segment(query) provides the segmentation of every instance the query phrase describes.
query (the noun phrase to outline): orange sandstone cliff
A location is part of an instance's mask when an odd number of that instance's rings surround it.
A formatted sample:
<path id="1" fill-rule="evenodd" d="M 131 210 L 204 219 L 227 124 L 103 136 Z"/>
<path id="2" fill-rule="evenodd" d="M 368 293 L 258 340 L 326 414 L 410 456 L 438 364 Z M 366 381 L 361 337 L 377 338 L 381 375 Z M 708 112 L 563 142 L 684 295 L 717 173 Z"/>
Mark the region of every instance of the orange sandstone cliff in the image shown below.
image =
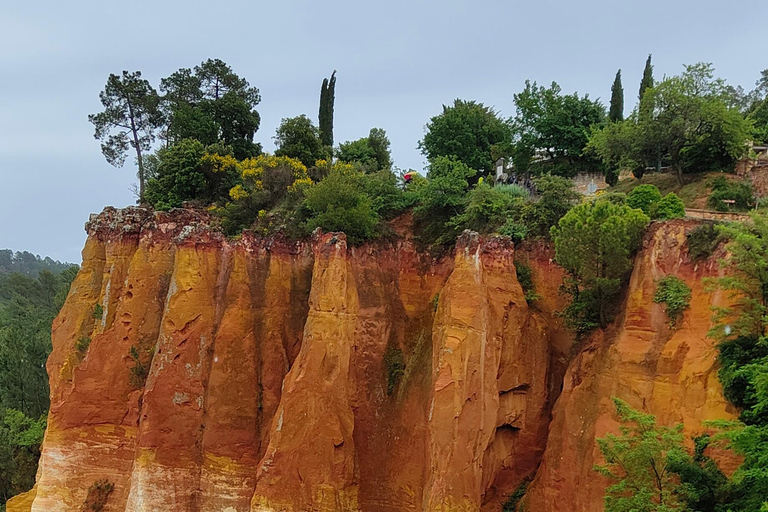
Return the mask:
<path id="1" fill-rule="evenodd" d="M 437 260 L 417 251 L 408 237 L 352 248 L 342 234 L 318 234 L 304 243 L 264 239 L 248 234 L 231 241 L 210 228 L 210 218 L 191 209 L 159 214 L 142 208 L 108 209 L 89 220 L 82 268 L 53 327 L 53 351 L 48 362 L 51 387 L 51 408 L 35 490 L 8 503 L 8 511 L 80 511 L 94 496 L 97 482 L 109 481 L 115 488 L 106 497 L 104 511 L 273 512 L 498 511 L 508 495 L 524 481 L 534 478 L 524 501 L 528 511 L 601 511 L 604 483 L 591 469 L 598 456 L 594 438 L 616 428 L 609 397 L 618 396 L 668 422 L 683 421 L 689 433 L 701 431 L 704 420 L 733 417 L 716 378 L 716 349 L 706 337 L 711 306 L 724 299 L 703 291 L 699 278 L 718 273 L 715 262 L 696 265 L 688 261 L 684 245 L 689 222 L 677 221 L 653 225 L 635 265 L 624 310 L 615 327 L 593 337 L 577 351 L 556 312 L 564 305 L 558 289 L 563 277 L 546 246 L 517 251 L 507 239 L 462 235 L 453 254 Z M 694 299 L 678 329 L 670 329 L 661 305 L 651 303 L 657 278 L 669 273 L 682 277 L 693 289 Z M 531 267 L 540 298 L 529 306 L 516 276 L 515 261 Z"/>

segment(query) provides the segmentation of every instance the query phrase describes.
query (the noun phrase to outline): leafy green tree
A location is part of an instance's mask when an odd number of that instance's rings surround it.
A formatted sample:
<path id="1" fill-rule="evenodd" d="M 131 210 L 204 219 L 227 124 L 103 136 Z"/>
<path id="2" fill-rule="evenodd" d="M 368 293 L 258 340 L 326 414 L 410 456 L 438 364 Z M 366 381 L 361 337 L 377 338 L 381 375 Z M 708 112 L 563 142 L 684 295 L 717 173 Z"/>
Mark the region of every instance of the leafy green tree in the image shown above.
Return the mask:
<path id="1" fill-rule="evenodd" d="M 324 146 L 330 148 L 333 146 L 334 139 L 333 135 L 334 119 L 333 121 L 334 114 L 336 71 L 334 70 L 330 78 L 324 79 L 321 88 L 319 112 L 318 118 L 320 135 L 321 140 Z"/>
<path id="2" fill-rule="evenodd" d="M 611 98 L 609 114 L 609 120 L 612 122 L 622 121 L 624 117 L 624 99 L 623 88 L 621 80 L 621 70 L 618 70 L 613 84 L 611 90 Z"/>
<path id="3" fill-rule="evenodd" d="M 462 213 L 465 205 L 465 196 L 469 188 L 469 180 L 476 175 L 476 171 L 463 162 L 451 157 L 440 156 L 431 161 L 426 181 L 419 185 L 417 192 L 418 196 L 418 204 L 413 210 L 415 227 L 419 240 L 423 243 L 436 246 L 447 245 L 453 242 L 458 234 L 458 227 L 450 223 L 451 218 Z"/>
<path id="4" fill-rule="evenodd" d="M 672 275 L 667 275 L 658 281 L 656 290 L 653 300 L 656 303 L 664 303 L 666 307 L 666 313 L 670 321 L 670 326 L 674 326 L 685 310 L 689 308 L 691 297 L 691 288 L 681 279 Z"/>
<path id="5" fill-rule="evenodd" d="M 202 143 L 195 139 L 183 139 L 170 147 L 159 150 L 157 154 L 157 162 L 152 164 L 152 171 L 147 185 L 146 200 L 157 209 L 162 210 L 181 207 L 185 201 L 198 201 L 204 204 L 211 204 L 227 198 L 229 191 L 239 180 L 238 163 L 233 157 L 231 148 L 219 145 L 204 147 Z"/>
<path id="6" fill-rule="evenodd" d="M 30 490 L 34 484 L 40 453 L 40 449 L 46 426 L 46 417 L 42 416 L 38 419 L 30 418 L 20 411 L 8 409 L 0 413 L 0 502 L 5 503 L 5 501 L 17 494 Z"/>
<path id="7" fill-rule="evenodd" d="M 639 247 L 649 217 L 638 209 L 599 200 L 581 203 L 565 214 L 551 231 L 555 246 L 556 261 L 570 274 L 566 287 L 573 300 L 564 313 L 568 322 L 580 336 L 597 326 L 603 328 L 607 326 L 622 282 L 631 268 L 631 257 Z"/>
<path id="8" fill-rule="evenodd" d="M 751 134 L 751 125 L 731 103 L 729 92 L 724 80 L 714 78 L 713 66 L 702 63 L 686 67 L 681 75 L 668 78 L 645 92 L 639 109 L 626 122 L 622 129 L 607 128 L 597 137 L 594 132 L 589 147 L 602 157 L 604 163 L 629 162 L 639 165 L 662 158 L 669 163 L 681 184 L 684 173 L 731 169 L 739 158 L 745 154 L 747 142 Z"/>
<path id="9" fill-rule="evenodd" d="M 573 180 L 549 174 L 545 174 L 535 179 L 538 197 L 524 205 L 521 215 L 520 223 L 526 226 L 529 236 L 545 238 L 549 236 L 551 228 L 557 225 L 558 221 L 580 200 L 581 196 L 574 188 Z"/>
<path id="10" fill-rule="evenodd" d="M 613 401 L 621 423 L 619 436 L 610 433 L 596 441 L 605 461 L 605 465 L 595 465 L 595 471 L 617 482 L 605 489 L 605 512 L 665 512 L 682 511 L 686 509 L 678 476 L 672 471 L 673 467 L 691 459 L 683 446 L 682 423 L 672 427 L 658 426 L 654 415 L 644 414 L 631 408 L 626 402 L 614 397 Z"/>
<path id="11" fill-rule="evenodd" d="M 707 201 L 708 206 L 718 211 L 731 211 L 729 210 L 745 211 L 750 209 L 754 206 L 755 202 L 750 181 L 745 180 L 736 182 L 729 180 L 724 176 L 719 176 L 712 181 L 712 192 Z M 730 200 L 735 202 L 730 205 L 723 200 Z"/>
<path id="12" fill-rule="evenodd" d="M 162 109 L 166 115 L 165 137 L 167 145 L 171 145 L 181 140 L 190 138 L 198 140 L 205 146 L 219 143 L 232 147 L 235 155 L 239 160 L 258 155 L 261 151 L 261 146 L 253 142 L 253 138 L 260 125 L 260 117 L 256 109 L 261 99 L 258 89 L 249 85 L 247 80 L 239 76 L 225 63 L 218 59 L 208 59 L 193 69 L 183 68 L 161 80 L 160 88 L 164 93 L 162 100 Z"/>
<path id="13" fill-rule="evenodd" d="M 507 153 L 511 139 L 511 132 L 509 124 L 501 119 L 496 111 L 478 102 L 456 99 L 451 107 L 443 105 L 442 113 L 431 118 L 426 127 L 426 132 L 418 147 L 431 163 L 439 157 L 450 157 L 475 170 L 478 178 L 493 169 L 495 159 Z"/>
<path id="14" fill-rule="evenodd" d="M 450 222 L 451 226 L 456 226 L 458 232 L 467 229 L 483 233 L 492 233 L 498 231 L 507 221 L 511 217 L 519 217 L 519 212 L 528 195 L 520 193 L 522 189 L 501 185 L 493 187 L 484 182 L 478 184 L 467 194 L 464 212 L 453 217 Z"/>
<path id="15" fill-rule="evenodd" d="M 583 150 L 587 143 L 591 128 L 595 125 L 602 125 L 606 118 L 604 106 L 597 101 L 590 100 L 588 96 L 579 97 L 577 93 L 563 96 L 560 86 L 553 82 L 549 88 L 527 81 L 524 90 L 514 96 L 516 115 L 511 121 L 513 133 L 513 162 L 517 171 L 526 173 L 540 169 L 548 169 L 554 174 L 572 176 L 583 170 L 602 170 L 602 162 L 593 156 L 584 154 Z"/>
<path id="16" fill-rule="evenodd" d="M 300 160 L 307 168 L 315 165 L 316 161 L 329 158 L 321 139 L 321 135 L 319 130 L 305 114 L 296 117 L 283 119 L 278 127 L 274 138 L 277 148 L 275 152 L 275 156 L 285 156 Z"/>
<path id="17" fill-rule="evenodd" d="M 310 231 L 318 227 L 326 231 L 343 231 L 352 245 L 359 244 L 376 236 L 379 219 L 371 198 L 365 191 L 365 175 L 361 172 L 350 169 L 333 169 L 325 179 L 307 190 L 305 204 L 311 213 L 307 226 Z"/>
<path id="18" fill-rule="evenodd" d="M 638 100 L 641 104 L 646 91 L 654 86 L 653 67 L 651 62 L 652 56 L 650 53 L 646 61 L 640 85 L 639 90 Z"/>
<path id="19" fill-rule="evenodd" d="M 685 217 L 685 206 L 681 198 L 674 193 L 672 191 L 666 195 L 655 205 L 652 214 L 652 218 L 660 220 L 665 220 Z"/>
<path id="20" fill-rule="evenodd" d="M 384 130 L 379 128 L 372 128 L 369 133 L 368 137 L 362 138 L 355 141 L 350 141 L 340 144 L 337 154 L 339 160 L 345 162 L 357 162 L 368 172 L 390 169 L 392 165 L 391 161 L 390 142 Z"/>
<path id="21" fill-rule="evenodd" d="M 102 141 L 101 148 L 103 154 L 108 162 L 116 167 L 123 167 L 129 147 L 135 151 L 138 168 L 139 188 L 139 201 L 143 200 L 145 179 L 142 154 L 150 149 L 156 137 L 155 133 L 162 122 L 162 115 L 159 105 L 159 97 L 156 91 L 147 80 L 142 79 L 139 71 L 133 72 L 123 71 L 121 76 L 110 74 L 105 88 L 99 95 L 104 110 L 96 114 L 90 114 L 88 118 L 95 128 L 95 138 Z"/>
<path id="22" fill-rule="evenodd" d="M 632 189 L 627 196 L 626 204 L 630 207 L 642 210 L 647 215 L 651 215 L 656 205 L 662 198 L 662 196 L 659 190 L 655 185 L 647 184 L 643 184 Z"/>

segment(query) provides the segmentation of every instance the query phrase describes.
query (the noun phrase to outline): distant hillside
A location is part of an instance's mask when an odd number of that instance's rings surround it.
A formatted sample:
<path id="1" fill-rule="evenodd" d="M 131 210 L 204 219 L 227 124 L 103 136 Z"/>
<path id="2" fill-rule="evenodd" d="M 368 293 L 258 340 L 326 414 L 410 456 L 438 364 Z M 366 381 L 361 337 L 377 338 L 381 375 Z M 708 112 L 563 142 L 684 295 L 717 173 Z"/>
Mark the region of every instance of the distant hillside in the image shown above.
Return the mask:
<path id="1" fill-rule="evenodd" d="M 9 249 L 0 249 L 0 274 L 16 272 L 35 277 L 42 270 L 48 270 L 54 273 L 58 273 L 74 265 L 75 264 L 54 260 L 49 257 L 42 258 L 38 255 L 33 254 L 27 251 L 13 251 Z"/>

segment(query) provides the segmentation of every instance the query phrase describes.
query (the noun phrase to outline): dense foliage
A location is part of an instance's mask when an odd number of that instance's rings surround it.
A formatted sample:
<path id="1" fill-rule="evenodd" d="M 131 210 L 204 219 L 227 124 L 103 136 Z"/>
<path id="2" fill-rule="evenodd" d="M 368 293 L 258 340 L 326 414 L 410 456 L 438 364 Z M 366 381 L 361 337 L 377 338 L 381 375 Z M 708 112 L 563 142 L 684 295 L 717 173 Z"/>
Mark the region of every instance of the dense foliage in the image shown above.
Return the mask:
<path id="1" fill-rule="evenodd" d="M 389 170 L 392 166 L 390 147 L 390 142 L 384 130 L 380 128 L 372 128 L 369 133 L 368 137 L 363 138 L 353 141 L 348 141 L 339 145 L 337 156 L 340 161 L 360 164 L 366 172 L 372 172 L 380 170 Z"/>
<path id="2" fill-rule="evenodd" d="M 319 130 L 305 114 L 296 117 L 283 119 L 278 127 L 274 138 L 277 148 L 275 152 L 275 156 L 285 156 L 299 160 L 308 168 L 314 165 L 316 161 L 329 158 L 328 152 L 321 139 L 321 135 Z"/>
<path id="3" fill-rule="evenodd" d="M 751 184 L 745 181 L 732 181 L 723 176 L 720 176 L 712 181 L 712 192 L 707 201 L 708 206 L 718 211 L 746 211 L 754 206 L 754 199 Z M 725 203 L 726 200 L 733 201 L 733 203 Z"/>
<path id="4" fill-rule="evenodd" d="M 551 231 L 555 246 L 556 260 L 569 274 L 564 287 L 572 299 L 564 313 L 568 324 L 579 334 L 583 334 L 598 326 L 604 328 L 612 318 L 621 284 L 631 267 L 631 257 L 640 246 L 642 236 L 650 218 L 640 210 L 599 199 L 577 205 L 566 214 Z"/>
<path id="5" fill-rule="evenodd" d="M 638 108 L 624 123 L 614 123 L 604 128 L 593 130 L 588 145 L 589 150 L 600 156 L 608 167 L 636 169 L 655 164 L 660 158 L 672 168 L 681 182 L 683 173 L 732 169 L 736 160 L 745 154 L 747 142 L 752 134 L 751 124 L 733 104 L 731 91 L 722 79 L 715 78 L 712 65 L 702 63 L 687 66 L 681 75 L 668 78 L 644 91 Z"/>
<path id="6" fill-rule="evenodd" d="M 596 441 L 605 461 L 604 465 L 596 465 L 594 469 L 615 482 L 605 490 L 605 512 L 669 512 L 685 510 L 685 500 L 679 490 L 678 478 L 673 469 L 690 459 L 683 446 L 682 424 L 671 427 L 657 425 L 655 417 L 633 409 L 626 403 L 614 396 L 613 400 L 620 422 L 620 436 L 610 433 Z"/>
<path id="7" fill-rule="evenodd" d="M 56 274 L 44 269 L 39 271 L 35 277 L 18 273 L 0 274 L 0 503 L 18 493 L 30 489 L 34 483 L 40 444 L 42 440 L 49 403 L 48 380 L 44 365 L 51 348 L 51 326 L 53 319 L 62 305 L 70 285 L 78 270 L 76 266 L 70 266 Z"/>
<path id="8" fill-rule="evenodd" d="M 686 309 L 690 307 L 691 293 L 691 288 L 681 279 L 672 275 L 667 275 L 658 281 L 656 290 L 653 300 L 656 303 L 663 303 L 665 306 L 665 311 L 670 321 L 670 326 L 673 327 Z"/>
<path id="9" fill-rule="evenodd" d="M 431 118 L 426 127 L 426 132 L 419 144 L 421 151 L 431 162 L 440 157 L 452 158 L 466 165 L 475 172 L 476 177 L 472 182 L 492 169 L 496 158 L 507 155 L 511 141 L 511 131 L 509 126 L 493 109 L 475 101 L 467 101 L 456 99 L 451 107 L 443 105 L 442 113 Z"/>

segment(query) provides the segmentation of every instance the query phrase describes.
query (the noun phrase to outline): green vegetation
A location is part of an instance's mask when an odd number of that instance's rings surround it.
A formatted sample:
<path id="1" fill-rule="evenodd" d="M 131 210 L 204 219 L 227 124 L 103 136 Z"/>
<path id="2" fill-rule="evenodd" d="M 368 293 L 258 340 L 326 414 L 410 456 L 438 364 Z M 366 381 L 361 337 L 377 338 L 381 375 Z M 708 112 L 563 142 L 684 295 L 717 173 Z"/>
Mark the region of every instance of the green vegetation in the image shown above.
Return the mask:
<path id="1" fill-rule="evenodd" d="M 78 353 L 83 357 L 87 352 L 92 340 L 89 336 L 82 336 L 75 342 L 75 347 Z"/>
<path id="2" fill-rule="evenodd" d="M 392 166 L 390 147 L 390 142 L 384 129 L 378 128 L 372 128 L 369 133 L 368 137 L 362 138 L 355 141 L 350 141 L 340 144 L 337 154 L 338 159 L 343 162 L 359 164 L 367 172 L 373 172 L 381 170 L 390 170 Z"/>
<path id="3" fill-rule="evenodd" d="M 661 220 L 665 220 L 685 217 L 685 206 L 683 202 L 675 193 L 671 192 L 662 198 L 654 207 L 652 213 L 653 219 Z"/>
<path id="4" fill-rule="evenodd" d="M 754 199 L 751 186 L 748 182 L 742 181 L 737 182 L 727 179 L 723 176 L 719 176 L 711 182 L 712 192 L 707 201 L 708 206 L 718 211 L 747 211 L 754 206 Z M 735 202 L 731 204 L 724 203 L 724 200 L 730 200 Z"/>
<path id="5" fill-rule="evenodd" d="M 717 224 L 710 222 L 706 222 L 701 225 L 694 228 L 691 232 L 687 234 L 687 241 L 688 253 L 691 259 L 695 261 L 708 259 L 723 240 L 720 231 L 716 228 Z"/>
<path id="6" fill-rule="evenodd" d="M 387 388 L 387 395 L 392 395 L 397 385 L 405 374 L 406 366 L 402 350 L 394 347 L 389 347 L 384 355 L 384 364 L 386 372 Z"/>
<path id="7" fill-rule="evenodd" d="M 335 94 L 336 74 L 335 69 L 330 77 L 323 80 L 321 88 L 319 111 L 318 117 L 320 137 L 323 145 L 327 148 L 332 148 L 334 141 L 333 135 Z"/>
<path id="8" fill-rule="evenodd" d="M 502 508 L 502 512 L 517 512 L 519 504 L 523 498 L 532 479 L 530 476 L 522 481 L 508 498 L 506 502 L 504 503 Z"/>
<path id="9" fill-rule="evenodd" d="M 642 210 L 645 214 L 650 216 L 652 213 L 653 207 L 663 198 L 659 190 L 656 186 L 647 184 L 649 185 L 640 185 L 631 190 L 627 196 L 626 204 L 630 207 Z"/>
<path id="10" fill-rule="evenodd" d="M 666 307 L 665 311 L 670 321 L 670 326 L 673 327 L 686 309 L 690 307 L 691 293 L 691 288 L 681 279 L 672 275 L 667 275 L 657 282 L 657 288 L 653 300 L 656 303 L 664 303 Z"/>
<path id="11" fill-rule="evenodd" d="M 476 177 L 472 183 L 492 169 L 496 158 L 507 155 L 511 138 L 510 125 L 500 118 L 497 112 L 481 103 L 456 99 L 451 107 L 443 105 L 442 113 L 434 117 L 427 123 L 425 136 L 419 143 L 419 148 L 432 164 L 439 158 L 451 158 L 466 165 L 474 174 L 468 178 Z"/>
<path id="12" fill-rule="evenodd" d="M 606 328 L 615 310 L 620 287 L 631 267 L 631 257 L 640 246 L 642 236 L 650 218 L 640 210 L 598 199 L 593 202 L 581 203 L 569 211 L 551 231 L 555 246 L 556 260 L 569 274 L 563 288 L 572 298 L 564 313 L 567 322 L 578 335 L 583 335 L 596 327 Z"/>
<path id="13" fill-rule="evenodd" d="M 78 266 L 70 266 L 55 274 L 45 269 L 38 270 L 38 265 L 49 260 L 30 258 L 32 265 L 16 266 L 37 275 L 35 277 L 19 273 L 0 274 L 0 503 L 21 492 L 29 490 L 34 483 L 49 403 L 48 380 L 45 365 L 47 357 L 51 350 L 51 323 L 64 302 L 71 283 L 78 271 Z"/>
<path id="14" fill-rule="evenodd" d="M 613 397 L 617 414 L 621 422 L 620 435 L 610 434 L 596 440 L 605 461 L 604 465 L 596 465 L 594 470 L 616 482 L 605 490 L 605 512 L 668 512 L 685 510 L 685 504 L 674 468 L 688 461 L 690 457 L 683 447 L 682 423 L 672 427 L 657 426 L 655 416 L 638 412 L 621 400 Z"/>
<path id="15" fill-rule="evenodd" d="M 328 152 L 321 139 L 320 131 L 305 114 L 296 117 L 283 119 L 278 127 L 274 138 L 276 146 L 275 156 L 284 156 L 299 160 L 308 168 L 314 165 L 316 161 L 330 158 Z"/>
<path id="16" fill-rule="evenodd" d="M 95 482 L 89 487 L 87 495 L 83 505 L 82 512 L 99 512 L 103 510 L 107 503 L 111 494 L 114 490 L 114 484 L 106 479 L 102 479 Z"/>
<path id="17" fill-rule="evenodd" d="M 609 119 L 612 123 L 624 120 L 624 99 L 623 88 L 621 78 L 621 70 L 618 70 L 613 84 L 611 88 L 611 97 L 609 113 Z"/>
<path id="18" fill-rule="evenodd" d="M 524 263 L 520 262 L 516 262 L 515 265 L 517 279 L 524 293 L 525 299 L 529 304 L 541 297 L 536 292 L 535 283 L 533 279 L 533 273 L 530 267 Z"/>
<path id="19" fill-rule="evenodd" d="M 0 252 L 0 280 L 3 274 L 14 273 L 18 273 L 33 277 L 37 277 L 40 271 L 45 270 L 57 274 L 71 267 L 72 265 L 54 260 L 49 257 L 43 258 L 26 251 L 19 251 L 15 252 L 8 249 L 2 249 Z"/>
<path id="20" fill-rule="evenodd" d="M 129 377 L 131 385 L 136 389 L 143 389 L 149 374 L 152 359 L 154 352 L 154 347 L 149 347 L 142 350 L 138 347 L 134 345 L 129 348 L 129 356 L 133 364 L 130 369 Z"/>
<path id="21" fill-rule="evenodd" d="M 590 152 L 600 156 L 604 164 L 610 168 L 644 169 L 647 165 L 663 163 L 670 166 L 681 185 L 684 173 L 718 170 L 732 170 L 735 162 L 745 154 L 752 131 L 751 125 L 733 105 L 732 93 L 723 80 L 714 77 L 712 65 L 701 63 L 687 66 L 681 75 L 668 78 L 650 88 L 645 89 L 639 106 L 626 121 L 593 130 L 587 146 Z"/>

